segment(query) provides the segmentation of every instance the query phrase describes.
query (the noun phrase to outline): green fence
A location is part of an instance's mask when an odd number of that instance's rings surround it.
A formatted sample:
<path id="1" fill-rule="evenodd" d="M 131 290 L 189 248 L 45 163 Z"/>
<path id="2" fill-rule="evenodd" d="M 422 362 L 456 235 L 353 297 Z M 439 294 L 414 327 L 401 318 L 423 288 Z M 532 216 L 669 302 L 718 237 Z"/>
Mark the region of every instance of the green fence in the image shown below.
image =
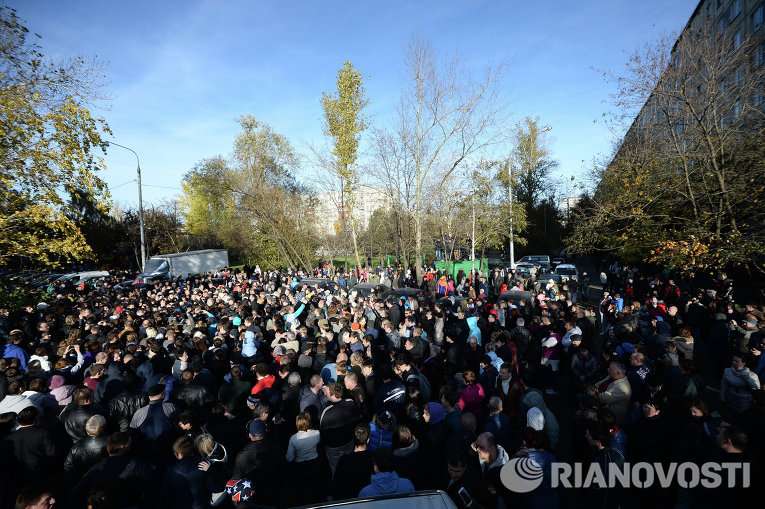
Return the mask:
<path id="1" fill-rule="evenodd" d="M 455 277 L 461 269 L 466 274 L 470 272 L 473 267 L 473 263 L 469 260 L 453 261 L 448 262 L 443 260 L 435 262 L 436 270 L 443 271 Z M 486 274 L 488 270 L 488 258 L 475 259 L 475 269 L 480 271 L 482 274 Z"/>
<path id="2" fill-rule="evenodd" d="M 447 273 L 454 276 L 461 270 L 465 273 L 468 274 L 473 266 L 471 260 L 452 261 L 448 262 L 441 260 L 435 262 L 436 269 Z M 372 258 L 372 267 L 383 266 L 396 266 L 396 257 L 391 254 L 386 256 L 379 256 Z M 348 256 L 344 257 L 335 257 L 332 262 L 335 267 L 343 267 L 354 268 L 356 260 L 354 256 Z M 488 273 L 489 267 L 488 258 L 484 258 L 475 260 L 475 269 L 484 274 Z M 361 261 L 364 266 L 367 261 L 366 257 L 362 257 Z"/>
<path id="3" fill-rule="evenodd" d="M 373 267 L 381 266 L 385 267 L 390 266 L 396 267 L 396 257 L 392 255 L 387 255 L 385 256 L 376 256 L 371 258 L 371 262 Z M 346 265 L 350 268 L 354 267 L 356 263 L 355 256 L 351 255 L 350 256 L 340 257 L 336 257 L 331 260 L 335 267 L 345 267 Z M 368 260 L 366 256 L 361 256 L 361 260 L 362 265 L 366 265 Z"/>

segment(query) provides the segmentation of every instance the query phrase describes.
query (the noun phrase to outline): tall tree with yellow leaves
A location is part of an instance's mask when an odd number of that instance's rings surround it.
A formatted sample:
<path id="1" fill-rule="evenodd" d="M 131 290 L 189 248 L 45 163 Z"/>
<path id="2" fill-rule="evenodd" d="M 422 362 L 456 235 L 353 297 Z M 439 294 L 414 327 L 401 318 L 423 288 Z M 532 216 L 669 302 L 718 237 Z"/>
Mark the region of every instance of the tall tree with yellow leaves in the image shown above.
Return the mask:
<path id="1" fill-rule="evenodd" d="M 354 68 L 350 61 L 346 61 L 337 76 L 337 91 L 335 95 L 323 94 L 322 103 L 325 115 L 325 134 L 333 138 L 334 172 L 340 180 L 341 186 L 340 195 L 340 213 L 343 231 L 352 238 L 357 270 L 361 266 L 354 218 L 355 190 L 358 184 L 358 176 L 355 165 L 357 160 L 360 135 L 367 128 L 362 112 L 367 103 L 360 72 Z"/>
<path id="2" fill-rule="evenodd" d="M 108 196 L 106 185 L 97 175 L 102 166 L 93 152 L 106 149 L 101 134 L 109 131 L 105 122 L 92 116 L 86 104 L 92 97 L 93 71 L 82 58 L 61 64 L 53 64 L 46 59 L 37 45 L 29 41 L 30 32 L 12 9 L 0 6 L 0 266 L 23 259 L 40 265 L 55 266 L 65 261 L 85 258 L 92 253 L 78 225 L 67 213 L 72 203 L 87 201 L 104 210 Z"/>

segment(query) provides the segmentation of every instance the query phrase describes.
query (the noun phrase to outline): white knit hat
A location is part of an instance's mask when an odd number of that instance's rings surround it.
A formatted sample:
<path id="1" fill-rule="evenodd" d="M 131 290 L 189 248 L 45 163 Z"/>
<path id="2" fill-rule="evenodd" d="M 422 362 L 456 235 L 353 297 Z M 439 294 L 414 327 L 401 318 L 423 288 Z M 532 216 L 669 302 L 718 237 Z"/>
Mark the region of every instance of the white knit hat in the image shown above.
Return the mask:
<path id="1" fill-rule="evenodd" d="M 537 431 L 543 431 L 545 423 L 544 415 L 540 409 L 536 407 L 533 407 L 528 410 L 527 415 L 527 426 Z"/>

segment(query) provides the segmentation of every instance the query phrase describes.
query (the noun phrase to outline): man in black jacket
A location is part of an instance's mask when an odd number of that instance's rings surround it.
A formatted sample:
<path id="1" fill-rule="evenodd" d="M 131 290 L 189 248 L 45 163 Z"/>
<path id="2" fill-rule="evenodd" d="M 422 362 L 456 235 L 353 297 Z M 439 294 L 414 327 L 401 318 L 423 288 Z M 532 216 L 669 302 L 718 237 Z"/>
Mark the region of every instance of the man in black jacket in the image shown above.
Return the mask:
<path id="1" fill-rule="evenodd" d="M 352 399 L 343 399 L 343 385 L 338 383 L 328 387 L 327 397 L 330 403 L 321 413 L 319 421 L 319 429 L 321 433 L 321 441 L 324 446 L 330 468 L 333 476 L 340 457 L 352 451 L 354 446 L 353 439 L 353 430 L 361 418 L 361 412 Z"/>
<path id="2" fill-rule="evenodd" d="M 142 407 L 148 404 L 148 399 L 141 390 L 135 376 L 131 374 L 126 377 L 126 383 L 125 390 L 109 401 L 107 407 L 110 426 L 115 429 L 121 431 L 128 431 L 133 415 Z"/>
<path id="3" fill-rule="evenodd" d="M 69 479 L 75 481 L 79 480 L 84 473 L 97 463 L 105 456 L 107 439 L 104 435 L 106 430 L 106 419 L 100 415 L 94 415 L 87 420 L 85 428 L 87 436 L 73 445 L 68 454 L 64 464 L 64 469 Z"/>
<path id="4" fill-rule="evenodd" d="M 185 436 L 176 440 L 173 445 L 173 451 L 176 461 L 168 469 L 163 480 L 161 499 L 165 508 L 172 509 L 204 509 L 208 507 L 211 491 L 204 471 L 197 467 L 201 460 L 197 454 L 193 441 Z"/>
<path id="5" fill-rule="evenodd" d="M 248 431 L 250 443 L 241 450 L 236 458 L 232 478 L 237 479 L 251 479 L 256 486 L 264 486 L 268 488 L 257 490 L 257 502 L 266 505 L 278 505 L 281 490 L 279 484 L 279 474 L 282 470 L 283 457 L 275 448 L 266 435 L 266 425 L 259 419 L 253 419 L 248 426 Z"/>
<path id="6" fill-rule="evenodd" d="M 93 398 L 91 390 L 85 387 L 81 387 L 76 389 L 73 395 L 73 402 L 67 406 L 59 417 L 72 441 L 76 442 L 86 437 L 85 426 L 88 419 L 97 413 L 92 402 Z"/>
<path id="7" fill-rule="evenodd" d="M 389 364 L 384 364 L 379 367 L 379 372 L 382 382 L 376 392 L 374 412 L 378 414 L 385 410 L 389 411 L 398 417 L 403 416 L 404 406 L 406 399 L 406 388 L 402 381 L 395 376 L 393 369 Z"/>
<path id="8" fill-rule="evenodd" d="M 394 371 L 397 376 L 408 385 L 414 383 L 419 387 L 421 400 L 425 402 L 430 401 L 431 395 L 431 388 L 429 380 L 424 375 L 419 372 L 412 361 L 412 359 L 408 353 L 402 353 L 397 355 L 394 365 Z"/>
<path id="9" fill-rule="evenodd" d="M 119 501 L 121 507 L 138 507 L 151 506 L 156 498 L 156 467 L 136 457 L 133 451 L 133 443 L 129 433 L 118 432 L 111 435 L 107 441 L 107 452 L 108 456 L 91 468 L 71 491 L 72 501 L 71 507 L 84 507 L 88 495 L 96 491 L 101 491 L 107 494 L 109 500 Z"/>
<path id="10" fill-rule="evenodd" d="M 207 409 L 214 399 L 213 396 L 205 385 L 195 380 L 196 376 L 192 370 L 184 370 L 181 376 L 181 387 L 176 395 L 176 400 L 181 403 L 187 408 L 196 412 L 201 412 Z"/>
<path id="11" fill-rule="evenodd" d="M 139 409 L 133 416 L 130 423 L 130 428 L 139 431 L 145 440 L 149 456 L 160 460 L 167 450 L 155 446 L 163 446 L 172 435 L 174 427 L 171 419 L 175 413 L 175 408 L 173 404 L 164 402 L 164 385 L 158 384 L 149 389 L 149 404 Z"/>
<path id="12" fill-rule="evenodd" d="M 518 361 L 521 363 L 527 360 L 527 352 L 532 339 L 532 335 L 528 328 L 525 327 L 525 320 L 523 317 L 519 317 L 516 321 L 516 325 L 510 332 L 511 340 L 516 344 L 517 348 Z"/>
<path id="13" fill-rule="evenodd" d="M 39 413 L 36 407 L 30 406 L 20 411 L 17 417 L 18 429 L 6 436 L 5 441 L 9 446 L 2 448 L 13 455 L 17 469 L 16 473 L 22 482 L 26 483 L 32 481 L 41 479 L 51 475 L 56 464 L 57 453 L 52 436 L 48 430 L 36 425 Z"/>
<path id="14" fill-rule="evenodd" d="M 123 368 L 120 362 L 120 353 L 113 353 L 113 362 L 107 364 L 104 375 L 99 381 L 92 398 L 93 402 L 101 406 L 106 405 L 114 397 L 123 391 L 125 387 L 125 379 L 123 373 Z"/>
<path id="15" fill-rule="evenodd" d="M 373 470 L 373 454 L 367 449 L 370 436 L 370 429 L 365 425 L 359 425 L 354 428 L 354 448 L 353 453 L 344 455 L 338 460 L 333 486 L 333 495 L 335 500 L 341 500 L 356 497 L 361 489 L 369 483 Z"/>

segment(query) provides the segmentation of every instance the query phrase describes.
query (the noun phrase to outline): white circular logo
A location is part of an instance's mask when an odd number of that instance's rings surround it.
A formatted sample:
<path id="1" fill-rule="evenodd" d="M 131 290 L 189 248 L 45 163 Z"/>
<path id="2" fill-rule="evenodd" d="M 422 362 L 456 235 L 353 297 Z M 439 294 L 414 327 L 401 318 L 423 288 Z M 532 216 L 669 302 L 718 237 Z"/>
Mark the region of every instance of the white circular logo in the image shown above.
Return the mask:
<path id="1" fill-rule="evenodd" d="M 514 492 L 519 493 L 528 493 L 538 488 L 543 483 L 543 469 L 534 459 L 527 457 L 520 457 L 512 459 L 502 467 L 500 474 L 500 478 L 505 487 Z"/>

